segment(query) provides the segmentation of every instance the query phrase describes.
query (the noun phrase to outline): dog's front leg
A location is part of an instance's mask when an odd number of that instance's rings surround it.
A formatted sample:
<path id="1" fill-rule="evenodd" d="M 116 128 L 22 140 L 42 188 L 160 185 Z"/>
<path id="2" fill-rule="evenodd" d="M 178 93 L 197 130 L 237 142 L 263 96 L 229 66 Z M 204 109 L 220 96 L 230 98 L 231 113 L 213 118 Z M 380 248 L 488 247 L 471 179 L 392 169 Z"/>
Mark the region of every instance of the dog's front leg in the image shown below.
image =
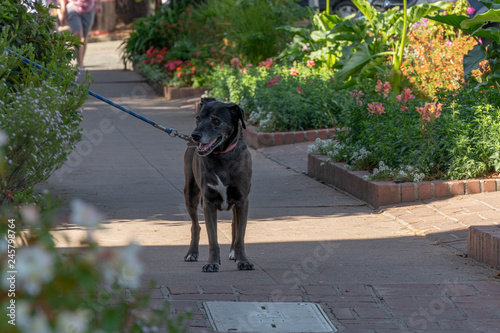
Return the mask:
<path id="1" fill-rule="evenodd" d="M 216 206 L 204 200 L 204 209 L 205 221 L 209 243 L 209 257 L 207 262 L 203 268 L 203 272 L 218 272 L 220 263 L 220 251 L 217 238 L 217 211 Z"/>
<path id="2" fill-rule="evenodd" d="M 233 242 L 232 246 L 234 250 L 234 259 L 236 260 L 237 266 L 239 270 L 254 270 L 254 264 L 250 262 L 246 255 L 244 247 L 244 240 L 247 222 L 249 203 L 246 199 L 242 205 L 235 205 L 233 208 Z"/>

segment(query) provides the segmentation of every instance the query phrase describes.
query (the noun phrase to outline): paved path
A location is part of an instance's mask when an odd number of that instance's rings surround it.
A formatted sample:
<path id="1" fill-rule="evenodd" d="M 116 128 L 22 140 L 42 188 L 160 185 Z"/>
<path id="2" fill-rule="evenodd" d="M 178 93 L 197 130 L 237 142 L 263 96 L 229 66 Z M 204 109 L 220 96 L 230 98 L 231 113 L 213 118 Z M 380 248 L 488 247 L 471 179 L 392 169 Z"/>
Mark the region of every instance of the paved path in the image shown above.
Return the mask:
<path id="1" fill-rule="evenodd" d="M 296 170 L 304 170 L 305 145 L 275 147 L 252 152 L 254 170 L 249 221 L 246 238 L 248 255 L 256 265 L 256 271 L 238 271 L 234 263 L 224 259 L 219 273 L 202 273 L 201 269 L 208 254 L 206 231 L 201 236 L 200 262 L 188 263 L 182 260 L 189 244 L 190 224 L 183 204 L 183 155 L 186 143 L 179 139 L 173 139 L 160 131 L 91 97 L 84 106 L 84 137 L 63 168 L 54 174 L 45 187 L 67 199 L 78 197 L 93 204 L 106 214 L 105 228 L 96 235 L 103 246 L 121 246 L 134 239 L 143 246 L 142 257 L 146 266 L 145 281 L 156 279 L 157 286 L 152 295 L 153 301 L 167 299 L 172 302 L 174 311 L 191 311 L 195 314 L 189 330 L 212 332 L 201 303 L 205 300 L 318 302 L 340 332 L 500 332 L 500 284 L 495 271 L 463 256 L 463 245 L 453 241 L 462 238 L 468 225 L 477 223 L 492 224 L 499 222 L 500 196 L 496 193 L 395 207 L 374 211 L 360 201 L 312 179 Z M 89 43 L 86 59 L 87 68 L 95 78 L 93 90 L 161 124 L 189 133 L 194 129 L 193 103 L 196 99 L 167 101 L 156 96 L 137 73 L 123 71 L 116 50 L 120 42 Z M 223 259 L 229 252 L 230 214 L 220 213 L 218 229 Z M 78 238 L 84 231 L 66 223 L 55 233 L 58 238 L 63 231 L 70 239 L 70 246 L 76 246 Z"/>

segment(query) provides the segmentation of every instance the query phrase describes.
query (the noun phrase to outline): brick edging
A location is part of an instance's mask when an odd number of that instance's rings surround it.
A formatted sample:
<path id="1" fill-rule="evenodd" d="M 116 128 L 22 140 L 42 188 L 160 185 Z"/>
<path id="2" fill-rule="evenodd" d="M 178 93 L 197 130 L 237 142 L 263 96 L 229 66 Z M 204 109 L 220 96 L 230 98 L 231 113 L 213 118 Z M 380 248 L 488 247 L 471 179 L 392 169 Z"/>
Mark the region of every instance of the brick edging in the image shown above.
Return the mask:
<path id="1" fill-rule="evenodd" d="M 467 252 L 470 257 L 486 264 L 496 269 L 500 269 L 500 226 L 471 226 L 468 230 L 468 235 Z"/>
<path id="2" fill-rule="evenodd" d="M 348 170 L 344 167 L 346 163 L 327 162 L 328 157 L 321 155 L 315 155 L 309 154 L 308 159 L 308 174 L 312 177 L 334 186 L 366 202 L 374 208 L 395 204 L 412 202 L 429 199 L 437 199 L 463 195 L 489 192 L 500 191 L 500 179 L 493 178 L 489 179 L 474 179 L 454 181 L 426 181 L 415 183 L 411 182 L 399 184 L 388 181 L 365 181 L 362 176 L 370 174 L 366 171 L 356 171 Z"/>
<path id="3" fill-rule="evenodd" d="M 298 143 L 309 142 L 313 142 L 318 138 L 325 140 L 332 138 L 335 134 L 335 128 L 325 129 L 317 129 L 302 131 L 278 132 L 259 132 L 257 127 L 247 124 L 244 132 L 244 136 L 247 143 L 250 146 L 254 148 L 258 148 Z"/>

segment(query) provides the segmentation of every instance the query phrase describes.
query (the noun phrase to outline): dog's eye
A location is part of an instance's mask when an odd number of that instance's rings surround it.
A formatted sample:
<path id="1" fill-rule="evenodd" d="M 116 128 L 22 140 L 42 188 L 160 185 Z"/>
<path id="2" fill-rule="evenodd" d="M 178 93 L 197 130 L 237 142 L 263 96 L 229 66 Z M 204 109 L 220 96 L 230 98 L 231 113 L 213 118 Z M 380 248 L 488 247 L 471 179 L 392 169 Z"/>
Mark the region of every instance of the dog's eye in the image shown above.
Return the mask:
<path id="1" fill-rule="evenodd" d="M 218 119 L 213 119 L 212 122 L 213 124 L 218 125 L 220 122 L 220 120 Z"/>
<path id="2" fill-rule="evenodd" d="M 195 119 L 197 124 L 200 123 L 200 117 L 196 117 Z"/>

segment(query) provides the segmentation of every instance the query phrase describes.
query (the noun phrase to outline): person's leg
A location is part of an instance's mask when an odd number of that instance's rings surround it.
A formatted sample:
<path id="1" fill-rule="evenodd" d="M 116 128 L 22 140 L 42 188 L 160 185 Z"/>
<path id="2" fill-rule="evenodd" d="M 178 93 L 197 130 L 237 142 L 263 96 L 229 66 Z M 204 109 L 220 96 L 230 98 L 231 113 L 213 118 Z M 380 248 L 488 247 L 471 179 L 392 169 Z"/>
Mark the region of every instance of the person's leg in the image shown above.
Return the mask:
<path id="1" fill-rule="evenodd" d="M 92 11 L 88 13 L 84 13 L 81 15 L 82 25 L 82 35 L 81 40 L 83 44 L 81 48 L 81 61 L 80 63 L 82 68 L 83 66 L 83 61 L 85 54 L 89 34 L 92 26 L 94 22 L 95 14 L 95 9 L 92 9 Z"/>
<path id="2" fill-rule="evenodd" d="M 82 43 L 84 43 L 84 31 L 82 19 L 81 14 L 77 12 L 71 5 L 67 5 L 67 19 L 71 29 L 72 33 L 78 38 L 79 38 Z M 84 50 L 85 44 L 75 48 L 78 67 L 81 68 L 83 67 L 83 62 Z"/>

